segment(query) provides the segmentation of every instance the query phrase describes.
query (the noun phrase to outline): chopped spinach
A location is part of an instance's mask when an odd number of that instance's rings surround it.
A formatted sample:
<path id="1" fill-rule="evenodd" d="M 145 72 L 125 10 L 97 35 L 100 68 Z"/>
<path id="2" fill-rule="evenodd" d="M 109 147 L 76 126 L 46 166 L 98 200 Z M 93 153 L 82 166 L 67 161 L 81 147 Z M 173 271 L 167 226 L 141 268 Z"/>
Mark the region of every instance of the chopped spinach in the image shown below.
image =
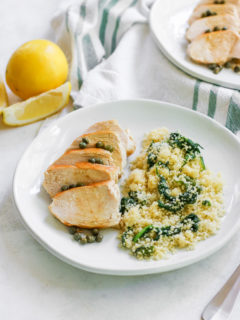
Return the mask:
<path id="1" fill-rule="evenodd" d="M 140 238 L 145 234 L 152 230 L 153 228 L 153 226 L 151 225 L 149 225 L 144 228 L 138 233 L 134 236 L 133 241 L 133 242 L 137 242 L 139 239 Z"/>
<path id="2" fill-rule="evenodd" d="M 169 187 L 167 183 L 165 178 L 161 175 L 159 175 L 160 179 L 160 181 L 158 185 L 158 190 L 160 195 L 162 195 L 167 202 L 164 203 L 164 202 L 160 200 L 158 201 L 158 205 L 159 207 L 171 212 L 176 212 L 183 209 L 187 204 L 193 204 L 197 201 L 197 197 L 199 192 L 198 187 L 195 180 L 187 176 L 185 176 L 185 181 L 180 180 L 176 181 L 183 184 L 185 188 L 185 192 L 184 192 L 178 196 L 177 197 L 171 196 Z"/>
<path id="3" fill-rule="evenodd" d="M 123 214 L 127 211 L 133 206 L 136 205 L 136 201 L 134 199 L 126 197 L 124 197 L 121 199 L 120 210 L 121 214 Z"/>
<path id="4" fill-rule="evenodd" d="M 132 234 L 132 228 L 130 227 L 128 227 L 126 231 L 122 234 L 121 239 L 121 243 L 123 247 L 126 247 L 126 239 L 130 234 L 131 232 Z"/>
<path id="5" fill-rule="evenodd" d="M 200 158 L 200 162 L 202 170 L 202 171 L 206 169 L 205 163 L 203 157 L 201 156 Z"/>
<path id="6" fill-rule="evenodd" d="M 153 255 L 154 251 L 154 246 L 152 246 L 146 247 L 142 246 L 138 248 L 134 251 L 134 253 L 136 256 L 149 257 Z"/>
<path id="7" fill-rule="evenodd" d="M 184 150 L 185 155 L 184 158 L 183 166 L 189 161 L 195 159 L 197 155 L 200 155 L 201 151 L 199 149 L 203 147 L 197 143 L 193 142 L 192 140 L 181 135 L 180 133 L 174 132 L 175 133 L 171 133 L 168 141 L 169 145 L 173 147 L 173 148 L 177 147 L 183 150 Z"/>
<path id="8" fill-rule="evenodd" d="M 211 207 L 209 206 L 211 206 L 211 202 L 208 200 L 203 200 L 202 203 L 202 205 L 207 206 Z"/>
<path id="9" fill-rule="evenodd" d="M 183 219 L 182 219 L 181 223 L 184 224 L 186 224 L 190 222 L 192 223 L 191 229 L 193 232 L 197 232 L 198 231 L 200 219 L 199 218 L 196 214 L 192 213 L 188 215 Z"/>

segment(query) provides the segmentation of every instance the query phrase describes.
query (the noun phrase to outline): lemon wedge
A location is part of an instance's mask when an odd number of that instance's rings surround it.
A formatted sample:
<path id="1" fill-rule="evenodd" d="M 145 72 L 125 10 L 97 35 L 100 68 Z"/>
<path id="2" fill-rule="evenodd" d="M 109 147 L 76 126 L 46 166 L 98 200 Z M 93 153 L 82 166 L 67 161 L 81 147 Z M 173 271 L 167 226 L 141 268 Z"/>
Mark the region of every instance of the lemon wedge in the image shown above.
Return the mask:
<path id="1" fill-rule="evenodd" d="M 4 83 L 0 77 L 0 114 L 1 114 L 3 109 L 8 106 L 8 98 Z"/>
<path id="2" fill-rule="evenodd" d="M 66 83 L 53 90 L 50 90 L 35 97 L 30 98 L 27 100 L 14 104 L 7 108 L 3 109 L 3 122 L 8 125 L 13 126 L 18 126 L 23 125 L 37 121 L 45 118 L 55 113 L 64 107 L 68 103 L 71 89 L 71 85 L 70 82 L 66 82 Z"/>

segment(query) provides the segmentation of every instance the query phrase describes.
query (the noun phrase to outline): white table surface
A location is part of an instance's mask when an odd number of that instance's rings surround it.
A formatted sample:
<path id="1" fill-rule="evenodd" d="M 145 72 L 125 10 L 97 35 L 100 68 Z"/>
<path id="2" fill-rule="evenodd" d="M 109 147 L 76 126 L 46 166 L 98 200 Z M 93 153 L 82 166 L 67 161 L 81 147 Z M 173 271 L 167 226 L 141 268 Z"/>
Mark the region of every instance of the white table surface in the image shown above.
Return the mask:
<path id="1" fill-rule="evenodd" d="M 15 168 L 21 155 L 36 135 L 41 124 L 40 122 L 19 128 L 11 128 L 4 126 L 0 121 L 0 319 L 36 320 L 49 319 L 53 320 L 70 319 L 113 320 L 124 319 L 139 320 L 143 319 L 180 320 L 194 320 L 200 319 L 200 315 L 204 307 L 224 283 L 237 266 L 240 259 L 240 232 L 236 235 L 225 247 L 210 257 L 194 265 L 175 271 L 163 274 L 132 277 L 119 277 L 98 275 L 79 270 L 62 262 L 50 254 L 37 243 L 24 228 L 18 218 L 18 214 L 12 200 L 12 180 Z M 0 72 L 3 76 L 8 58 L 15 48 L 26 41 L 37 38 L 43 38 L 54 39 L 49 23 L 52 16 L 63 1 L 57 0 L 0 0 Z M 230 320 L 240 320 L 240 296 L 231 315 Z M 11 102 L 16 99 L 11 95 Z"/>

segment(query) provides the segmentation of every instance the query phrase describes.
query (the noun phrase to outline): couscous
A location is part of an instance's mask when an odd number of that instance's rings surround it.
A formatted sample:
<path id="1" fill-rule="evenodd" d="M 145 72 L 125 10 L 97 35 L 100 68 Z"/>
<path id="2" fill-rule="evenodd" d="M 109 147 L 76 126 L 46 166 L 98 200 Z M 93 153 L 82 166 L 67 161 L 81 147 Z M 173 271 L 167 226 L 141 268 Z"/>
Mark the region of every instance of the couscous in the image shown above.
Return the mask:
<path id="1" fill-rule="evenodd" d="M 177 249 L 184 248 L 193 249 L 196 242 L 203 240 L 216 233 L 220 225 L 221 218 L 224 214 L 223 197 L 223 185 L 220 173 L 215 175 L 206 167 L 201 152 L 202 147 L 198 144 L 176 132 L 170 132 L 165 127 L 151 131 L 145 138 L 142 145 L 142 151 L 132 164 L 130 174 L 123 186 L 123 197 L 121 201 L 121 211 L 122 215 L 120 241 L 122 247 L 128 249 L 130 253 L 140 259 L 160 259 L 166 257 Z"/>

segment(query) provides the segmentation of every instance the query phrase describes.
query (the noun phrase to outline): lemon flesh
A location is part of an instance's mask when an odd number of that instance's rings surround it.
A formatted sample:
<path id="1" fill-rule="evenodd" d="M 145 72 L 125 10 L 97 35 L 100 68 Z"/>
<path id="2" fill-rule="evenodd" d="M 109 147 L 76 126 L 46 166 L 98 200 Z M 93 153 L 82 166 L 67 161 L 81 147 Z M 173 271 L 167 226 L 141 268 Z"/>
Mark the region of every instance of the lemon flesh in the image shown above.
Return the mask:
<path id="1" fill-rule="evenodd" d="M 4 83 L 3 82 L 0 77 L 0 114 L 1 114 L 3 109 L 8 106 L 8 98 Z"/>
<path id="2" fill-rule="evenodd" d="M 6 70 L 6 80 L 9 87 L 15 94 L 24 100 L 40 94 L 49 90 L 54 89 L 61 85 L 66 81 L 68 73 L 68 65 L 67 60 L 62 50 L 54 43 L 47 40 L 42 39 L 38 40 L 33 40 L 26 43 L 21 46 L 14 52 L 9 61 Z"/>
<path id="3" fill-rule="evenodd" d="M 13 126 L 18 126 L 23 125 L 37 121 L 46 118 L 46 117 L 55 113 L 64 107 L 68 102 L 71 89 L 71 85 L 69 81 L 56 89 L 51 90 L 40 95 L 19 103 L 14 104 L 7 108 L 3 109 L 3 122 L 8 125 Z"/>

